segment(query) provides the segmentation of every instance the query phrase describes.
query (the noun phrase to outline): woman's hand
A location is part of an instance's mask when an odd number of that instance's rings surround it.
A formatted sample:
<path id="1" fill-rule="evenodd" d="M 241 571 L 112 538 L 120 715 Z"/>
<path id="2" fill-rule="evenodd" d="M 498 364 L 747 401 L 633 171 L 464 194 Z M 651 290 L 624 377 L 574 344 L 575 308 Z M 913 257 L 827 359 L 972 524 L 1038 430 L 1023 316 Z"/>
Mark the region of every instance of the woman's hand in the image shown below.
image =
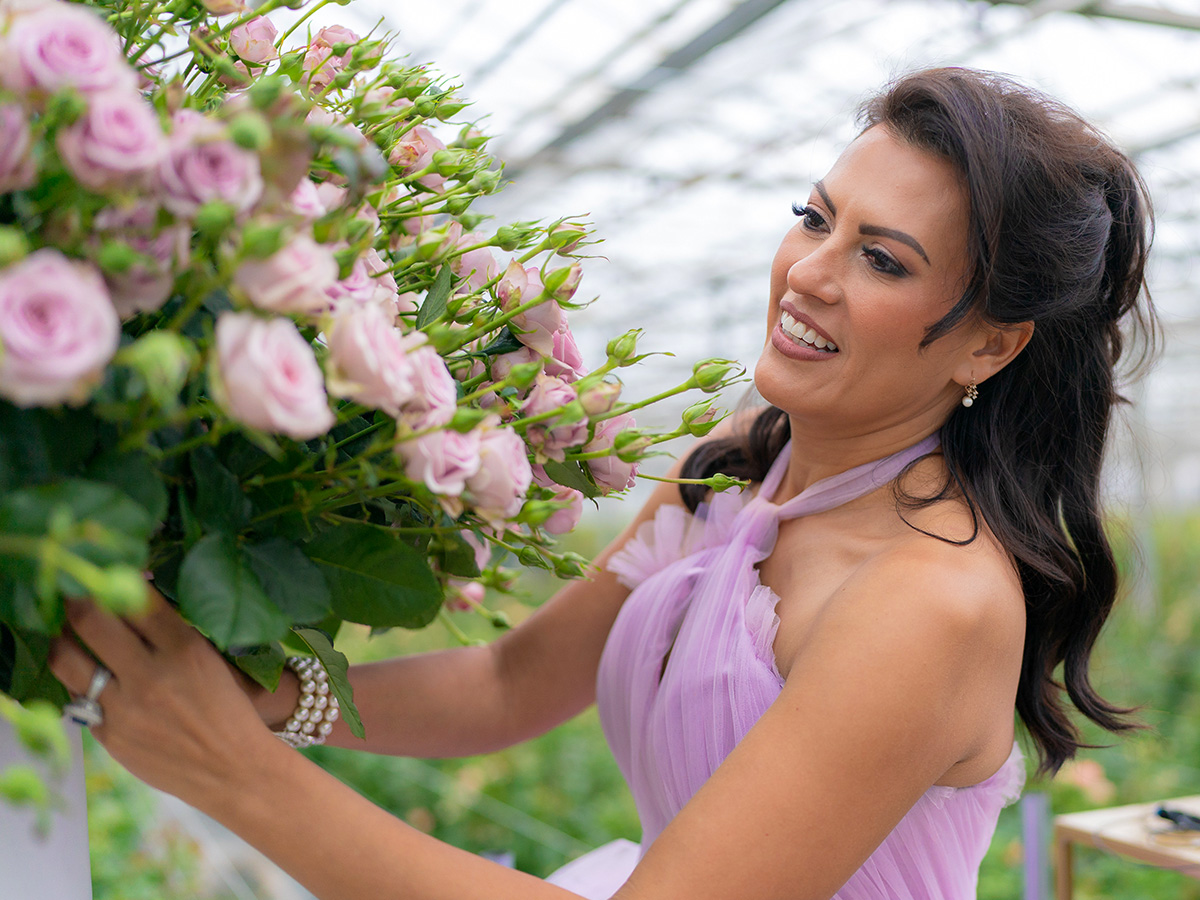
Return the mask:
<path id="1" fill-rule="evenodd" d="M 97 698 L 105 718 L 91 730 L 113 757 L 142 780 L 195 805 L 254 749 L 275 741 L 232 669 L 202 635 L 185 622 L 150 585 L 147 613 L 135 619 L 122 619 L 85 600 L 69 602 L 67 614 L 68 629 L 53 644 L 49 667 L 74 696 L 87 691 L 98 661 L 114 674 Z"/>

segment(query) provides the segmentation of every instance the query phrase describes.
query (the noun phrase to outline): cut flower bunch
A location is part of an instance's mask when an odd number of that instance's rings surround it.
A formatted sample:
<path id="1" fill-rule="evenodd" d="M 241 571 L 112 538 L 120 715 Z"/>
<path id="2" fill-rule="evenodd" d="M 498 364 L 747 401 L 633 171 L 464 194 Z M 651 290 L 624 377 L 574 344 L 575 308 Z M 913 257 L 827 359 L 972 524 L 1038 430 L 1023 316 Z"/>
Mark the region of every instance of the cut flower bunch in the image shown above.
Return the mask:
<path id="1" fill-rule="evenodd" d="M 145 572 L 187 618 L 249 675 L 269 688 L 277 684 L 289 647 L 322 659 L 349 724 L 361 734 L 341 656 L 331 644 L 343 620 L 379 628 L 424 626 L 447 604 L 480 608 L 484 588 L 510 589 L 520 565 L 580 576 L 583 560 L 555 551 L 551 536 L 574 528 L 584 499 L 630 487 L 639 461 L 664 439 L 711 430 L 718 416 L 703 397 L 668 434 L 638 430 L 630 413 L 686 389 L 714 393 L 741 376 L 731 361 L 703 360 L 688 381 L 645 401 L 623 403 L 617 370 L 640 360 L 637 329 L 612 339 L 602 365 L 588 370 L 568 327 L 590 231 L 575 219 L 495 225 L 471 211 L 473 201 L 502 187 L 501 171 L 453 87 L 396 57 L 387 38 L 335 25 L 315 29 L 309 16 L 329 1 L 267 0 L 252 11 L 237 0 L 70 3 L 59 0 L 0 0 L 0 691 L 28 705 L 67 700 L 45 666 L 50 639 L 63 628 L 65 598 L 87 597 L 122 615 L 145 603 Z"/>

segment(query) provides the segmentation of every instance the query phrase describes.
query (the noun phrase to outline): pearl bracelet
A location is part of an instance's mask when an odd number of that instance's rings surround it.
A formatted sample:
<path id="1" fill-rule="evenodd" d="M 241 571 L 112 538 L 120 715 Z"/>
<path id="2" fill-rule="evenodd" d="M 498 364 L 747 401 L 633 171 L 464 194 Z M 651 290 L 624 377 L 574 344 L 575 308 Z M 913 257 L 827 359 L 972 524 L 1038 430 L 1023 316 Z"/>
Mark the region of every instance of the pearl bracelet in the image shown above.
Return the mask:
<path id="1" fill-rule="evenodd" d="M 283 742 L 297 749 L 322 744 L 331 732 L 335 721 L 339 715 L 339 706 L 336 698 L 330 691 L 327 673 L 318 660 L 308 657 L 293 656 L 286 659 L 285 666 L 293 671 L 299 679 L 301 691 L 297 707 L 280 732 L 274 732 Z"/>

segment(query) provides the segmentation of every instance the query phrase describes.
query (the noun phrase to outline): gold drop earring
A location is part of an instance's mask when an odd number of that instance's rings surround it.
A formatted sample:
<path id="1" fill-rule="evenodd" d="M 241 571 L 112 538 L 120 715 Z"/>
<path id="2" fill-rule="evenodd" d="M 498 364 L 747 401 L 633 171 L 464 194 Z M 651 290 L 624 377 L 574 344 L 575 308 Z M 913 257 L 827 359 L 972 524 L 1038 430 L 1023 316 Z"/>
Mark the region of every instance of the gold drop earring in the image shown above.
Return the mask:
<path id="1" fill-rule="evenodd" d="M 962 406 L 970 408 L 978 397 L 978 388 L 973 378 L 965 390 L 965 394 L 961 401 Z"/>

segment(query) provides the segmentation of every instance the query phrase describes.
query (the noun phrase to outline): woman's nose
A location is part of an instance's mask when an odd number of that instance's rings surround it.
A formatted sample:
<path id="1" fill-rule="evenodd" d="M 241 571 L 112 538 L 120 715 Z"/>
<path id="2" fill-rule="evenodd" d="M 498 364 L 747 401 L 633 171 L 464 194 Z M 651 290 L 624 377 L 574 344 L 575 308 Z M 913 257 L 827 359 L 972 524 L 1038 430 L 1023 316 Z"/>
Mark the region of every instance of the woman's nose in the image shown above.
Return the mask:
<path id="1" fill-rule="evenodd" d="M 786 278 L 788 289 L 795 294 L 813 297 L 827 303 L 836 303 L 840 296 L 840 283 L 841 267 L 834 241 L 828 238 L 791 263 L 787 271 Z"/>

